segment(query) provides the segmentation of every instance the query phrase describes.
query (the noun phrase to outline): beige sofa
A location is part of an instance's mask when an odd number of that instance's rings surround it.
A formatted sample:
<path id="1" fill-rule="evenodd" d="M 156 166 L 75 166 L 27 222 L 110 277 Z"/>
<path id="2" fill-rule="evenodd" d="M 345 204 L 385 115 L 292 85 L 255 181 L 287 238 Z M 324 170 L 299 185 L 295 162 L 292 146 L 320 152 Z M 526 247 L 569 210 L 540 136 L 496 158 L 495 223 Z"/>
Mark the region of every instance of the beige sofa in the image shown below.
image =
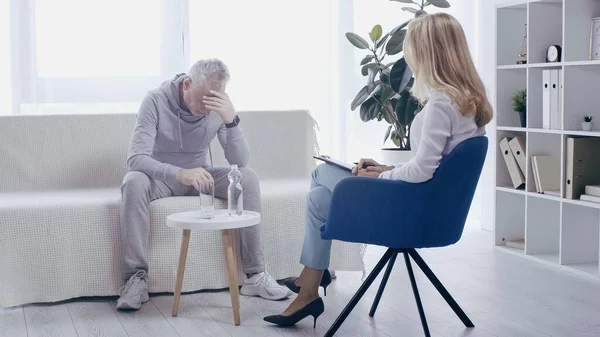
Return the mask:
<path id="1" fill-rule="evenodd" d="M 12 116 L 0 117 L 0 306 L 6 307 L 35 302 L 54 302 L 82 296 L 115 296 L 123 283 L 120 268 L 121 247 L 119 221 L 120 184 L 126 172 L 126 153 L 135 121 L 135 114 Z M 315 165 L 313 156 L 315 147 L 313 120 L 307 111 L 258 111 L 240 113 L 241 125 L 251 148 L 250 167 L 255 169 L 261 181 L 265 256 L 270 266 L 270 274 L 279 279 L 297 274 L 304 230 L 304 204 L 309 185 L 310 174 Z M 165 226 L 165 217 L 171 213 L 197 209 L 200 201 L 195 197 L 172 197 L 151 202 L 151 228 L 148 256 L 150 268 L 149 292 L 172 292 L 174 288 L 181 232 Z M 227 288 L 227 280 L 220 235 L 218 231 L 194 231 L 192 235 L 184 282 L 183 291 Z M 334 242 L 332 269 L 363 271 L 363 245 Z M 220 145 L 215 141 L 212 147 L 216 165 L 226 165 Z"/>

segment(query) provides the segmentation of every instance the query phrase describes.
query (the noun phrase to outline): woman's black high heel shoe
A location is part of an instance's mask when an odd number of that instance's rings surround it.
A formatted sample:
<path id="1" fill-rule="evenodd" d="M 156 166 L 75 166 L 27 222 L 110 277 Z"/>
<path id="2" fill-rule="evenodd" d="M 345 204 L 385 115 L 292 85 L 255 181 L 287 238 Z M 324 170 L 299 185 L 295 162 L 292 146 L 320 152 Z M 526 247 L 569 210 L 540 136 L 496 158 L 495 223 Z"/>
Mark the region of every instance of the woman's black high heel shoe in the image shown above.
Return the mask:
<path id="1" fill-rule="evenodd" d="M 296 285 L 295 281 L 299 278 L 295 277 L 291 277 L 289 278 L 288 278 L 283 281 L 286 286 L 292 291 L 297 294 L 300 292 L 301 287 Z M 326 297 L 326 288 L 331 284 L 332 280 L 330 272 L 326 269 L 325 268 L 320 284 L 320 286 L 324 288 L 324 294 Z"/>
<path id="2" fill-rule="evenodd" d="M 282 326 L 292 326 L 301 320 L 309 316 L 313 316 L 314 320 L 313 328 L 316 328 L 316 321 L 319 316 L 324 312 L 324 305 L 323 300 L 319 297 L 308 304 L 303 308 L 293 314 L 289 316 L 275 315 L 264 317 L 264 321 L 268 322 Z"/>

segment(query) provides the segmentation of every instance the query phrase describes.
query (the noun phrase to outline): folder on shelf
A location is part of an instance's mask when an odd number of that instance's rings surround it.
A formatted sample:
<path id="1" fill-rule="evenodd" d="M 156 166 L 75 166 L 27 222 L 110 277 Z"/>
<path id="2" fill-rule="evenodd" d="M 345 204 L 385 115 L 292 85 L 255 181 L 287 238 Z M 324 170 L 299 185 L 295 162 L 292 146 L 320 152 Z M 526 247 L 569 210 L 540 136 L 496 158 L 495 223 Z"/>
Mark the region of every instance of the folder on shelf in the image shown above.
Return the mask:
<path id="1" fill-rule="evenodd" d="M 532 157 L 534 164 L 536 168 L 534 174 L 539 185 L 538 193 L 543 193 L 550 192 L 551 195 L 555 195 L 556 191 L 560 191 L 560 162 L 556 157 L 548 155 L 539 155 Z"/>
<path id="2" fill-rule="evenodd" d="M 523 136 L 517 136 L 508 142 L 512 153 L 516 160 L 522 173 L 525 174 L 526 170 L 526 145 L 525 140 Z"/>
<path id="3" fill-rule="evenodd" d="M 600 138 L 590 137 L 568 137 L 566 149 L 566 172 L 565 179 L 566 193 L 565 197 L 571 199 L 579 199 L 581 195 L 585 193 L 585 189 L 586 185 L 596 185 L 600 184 Z"/>
<path id="4" fill-rule="evenodd" d="M 600 197 L 600 185 L 587 185 L 585 188 L 585 194 L 592 196 Z"/>
<path id="5" fill-rule="evenodd" d="M 499 144 L 505 162 L 514 188 L 519 188 L 525 184 L 525 178 L 522 173 L 518 166 L 517 162 L 510 149 L 509 142 L 508 138 L 503 138 Z"/>
<path id="6" fill-rule="evenodd" d="M 550 70 L 550 129 L 558 129 L 558 118 L 559 96 L 559 69 Z"/>
<path id="7" fill-rule="evenodd" d="M 543 129 L 550 129 L 551 125 L 550 116 L 550 104 L 551 100 L 550 95 L 550 70 L 542 70 L 543 76 L 542 82 L 543 90 Z"/>

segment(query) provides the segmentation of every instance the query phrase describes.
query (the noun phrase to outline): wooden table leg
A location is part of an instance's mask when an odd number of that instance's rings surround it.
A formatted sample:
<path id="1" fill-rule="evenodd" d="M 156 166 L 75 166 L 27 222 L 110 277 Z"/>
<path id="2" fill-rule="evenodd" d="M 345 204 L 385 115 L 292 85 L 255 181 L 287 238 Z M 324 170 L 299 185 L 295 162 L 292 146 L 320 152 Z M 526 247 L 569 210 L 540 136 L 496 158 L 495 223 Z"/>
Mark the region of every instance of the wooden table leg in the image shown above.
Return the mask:
<path id="1" fill-rule="evenodd" d="M 172 315 L 174 318 L 178 313 L 178 309 L 180 301 L 180 297 L 182 289 L 184 274 L 190 238 L 191 230 L 185 229 L 183 232 L 181 244 L 180 249 L 180 254 L 178 264 L 177 276 L 173 302 Z"/>
<path id="2" fill-rule="evenodd" d="M 234 322 L 236 326 L 240 326 L 240 308 L 239 295 L 237 271 L 237 265 L 234 247 L 235 243 L 234 238 L 234 231 L 230 229 L 224 229 L 222 232 L 222 237 L 228 274 L 230 293 L 233 311 Z"/>

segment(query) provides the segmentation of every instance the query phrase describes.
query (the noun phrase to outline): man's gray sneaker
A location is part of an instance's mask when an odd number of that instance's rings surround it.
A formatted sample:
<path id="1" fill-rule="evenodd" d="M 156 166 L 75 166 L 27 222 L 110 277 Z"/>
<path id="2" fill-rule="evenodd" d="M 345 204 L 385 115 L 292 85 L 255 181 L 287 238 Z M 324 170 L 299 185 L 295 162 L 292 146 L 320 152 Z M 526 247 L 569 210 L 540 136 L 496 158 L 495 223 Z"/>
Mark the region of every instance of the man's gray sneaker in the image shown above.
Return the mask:
<path id="1" fill-rule="evenodd" d="M 145 271 L 140 270 L 129 279 L 126 285 L 119 290 L 120 297 L 117 301 L 116 309 L 127 310 L 137 310 L 141 308 L 142 303 L 149 301 L 147 281 L 147 275 Z"/>

